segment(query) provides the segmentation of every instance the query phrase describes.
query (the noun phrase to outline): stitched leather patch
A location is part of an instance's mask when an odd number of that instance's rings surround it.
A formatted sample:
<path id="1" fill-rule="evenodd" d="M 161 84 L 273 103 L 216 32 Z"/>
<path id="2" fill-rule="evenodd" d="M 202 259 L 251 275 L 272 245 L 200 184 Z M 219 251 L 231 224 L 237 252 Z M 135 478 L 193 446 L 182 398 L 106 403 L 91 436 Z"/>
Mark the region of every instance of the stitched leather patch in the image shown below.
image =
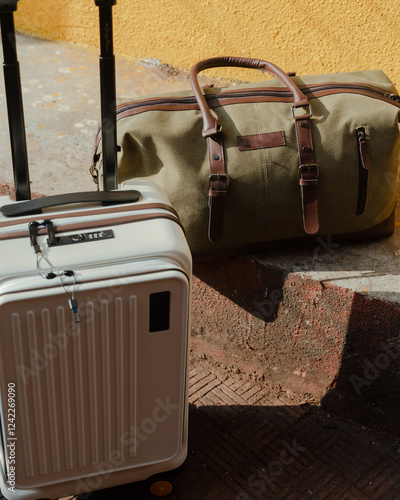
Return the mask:
<path id="1" fill-rule="evenodd" d="M 261 134 L 242 136 L 237 136 L 237 143 L 239 151 L 244 151 L 260 149 L 278 147 L 283 146 L 286 144 L 284 131 L 274 132 Z"/>

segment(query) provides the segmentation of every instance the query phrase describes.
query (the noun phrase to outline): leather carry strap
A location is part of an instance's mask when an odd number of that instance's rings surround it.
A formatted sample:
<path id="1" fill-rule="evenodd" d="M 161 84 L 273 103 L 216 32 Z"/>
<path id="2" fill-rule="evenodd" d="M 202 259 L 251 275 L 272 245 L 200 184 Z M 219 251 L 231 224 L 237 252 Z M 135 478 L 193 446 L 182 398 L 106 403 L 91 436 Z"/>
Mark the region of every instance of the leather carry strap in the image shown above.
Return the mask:
<path id="1" fill-rule="evenodd" d="M 294 98 L 293 104 L 295 108 L 305 106 L 309 106 L 308 100 L 302 92 L 289 76 L 281 69 L 275 65 L 266 61 L 255 59 L 231 57 L 216 57 L 200 61 L 191 68 L 190 75 L 190 82 L 201 111 L 203 116 L 203 129 L 202 133 L 203 137 L 208 137 L 216 134 L 219 130 L 217 122 L 211 113 L 200 87 L 197 78 L 198 73 L 206 69 L 218 67 L 238 67 L 261 70 L 269 73 L 277 78 L 288 87 Z"/>
<path id="2" fill-rule="evenodd" d="M 141 195 L 139 191 L 133 190 L 122 190 L 120 191 L 112 191 L 102 192 L 94 191 L 73 193 L 50 196 L 11 204 L 0 207 L 0 212 L 6 217 L 10 217 L 33 214 L 41 213 L 42 209 L 71 204 L 75 204 L 99 202 L 104 205 L 108 205 L 137 202 Z"/>
<path id="3" fill-rule="evenodd" d="M 319 226 L 317 200 L 317 185 L 319 173 L 319 168 L 315 161 L 315 157 L 311 131 L 311 112 L 310 114 L 301 116 L 295 118 L 300 164 L 300 175 L 299 182 L 302 202 L 303 222 L 304 231 L 308 234 L 314 234 L 318 232 Z"/>
<path id="4" fill-rule="evenodd" d="M 294 82 L 289 75 L 275 65 L 266 61 L 256 59 L 229 57 L 217 57 L 201 61 L 194 65 L 190 72 L 190 80 L 193 91 L 203 117 L 203 125 L 202 136 L 207 138 L 210 163 L 209 204 L 210 211 L 209 220 L 209 240 L 215 242 L 222 240 L 225 197 L 226 199 L 229 180 L 226 170 L 223 151 L 223 141 L 222 130 L 216 119 L 212 114 L 198 82 L 197 75 L 203 70 L 216 67 L 240 67 L 260 70 L 268 72 L 285 84 L 293 96 L 292 114 L 295 120 L 300 162 L 300 178 L 299 182 L 301 194 L 304 228 L 307 233 L 312 234 L 318 231 L 319 224 L 318 219 L 316 191 L 317 187 L 318 167 L 315 162 L 310 119 L 312 115 L 311 108 L 307 98 Z M 307 115 L 296 116 L 295 109 L 304 107 L 310 109 Z"/>
<path id="5" fill-rule="evenodd" d="M 209 157 L 210 168 L 208 202 L 209 211 L 209 219 L 208 236 L 210 241 L 217 242 L 221 240 L 223 235 L 223 227 L 225 200 L 227 193 L 229 180 L 226 172 L 222 137 L 220 135 L 207 138 Z"/>

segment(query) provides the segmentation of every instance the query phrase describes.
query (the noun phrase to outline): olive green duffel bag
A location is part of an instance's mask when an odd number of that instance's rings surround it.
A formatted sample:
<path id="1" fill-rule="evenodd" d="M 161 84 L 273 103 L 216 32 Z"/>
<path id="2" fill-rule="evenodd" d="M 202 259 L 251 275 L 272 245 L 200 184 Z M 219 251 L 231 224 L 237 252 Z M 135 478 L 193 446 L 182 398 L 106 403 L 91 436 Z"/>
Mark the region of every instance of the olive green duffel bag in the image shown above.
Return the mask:
<path id="1" fill-rule="evenodd" d="M 388 235 L 394 231 L 394 210 L 397 196 L 400 139 L 398 123 L 400 100 L 392 83 L 381 71 L 366 71 L 303 77 L 291 77 L 273 64 L 259 60 L 222 57 L 202 61 L 192 68 L 190 76 L 193 91 L 170 93 L 161 96 L 123 102 L 117 107 L 118 172 L 119 184 L 137 177 L 152 180 L 164 188 L 184 227 L 191 250 L 196 256 L 209 254 L 228 253 L 257 248 L 276 242 L 303 241 L 305 234 L 360 238 Z M 200 88 L 196 76 L 201 70 L 219 66 L 237 66 L 258 69 L 272 74 L 277 79 L 226 88 Z M 94 165 L 101 159 L 101 135 L 99 131 L 95 146 Z M 98 167 L 92 167 L 92 174 L 101 180 L 101 160 Z"/>

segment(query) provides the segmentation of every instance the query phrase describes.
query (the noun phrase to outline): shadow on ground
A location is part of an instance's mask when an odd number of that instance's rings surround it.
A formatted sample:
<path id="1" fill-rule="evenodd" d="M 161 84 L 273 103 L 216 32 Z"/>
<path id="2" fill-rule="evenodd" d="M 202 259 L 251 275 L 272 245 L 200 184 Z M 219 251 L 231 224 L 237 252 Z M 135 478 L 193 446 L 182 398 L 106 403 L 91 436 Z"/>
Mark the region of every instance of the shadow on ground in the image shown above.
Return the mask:
<path id="1" fill-rule="evenodd" d="M 399 444 L 386 433 L 371 431 L 329 414 L 324 410 L 309 406 L 217 405 L 191 405 L 189 453 L 183 468 L 174 478 L 175 492 L 167 498 L 182 500 L 219 499 L 315 499 L 394 500 L 400 498 L 400 466 Z M 118 499 L 123 500 L 152 498 L 146 492 L 144 484 L 138 483 L 94 493 L 89 497 L 93 500 Z"/>
<path id="2" fill-rule="evenodd" d="M 386 303 L 383 308 L 381 301 L 366 297 L 360 294 L 354 294 L 351 301 L 351 310 L 348 322 L 345 343 L 337 377 L 323 399 L 322 404 L 329 409 L 351 416 L 361 423 L 379 426 L 400 437 L 400 311 L 399 305 Z"/>
<path id="3" fill-rule="evenodd" d="M 194 267 L 192 344 L 201 347 L 205 353 L 216 361 L 244 372 L 257 374 L 270 384 L 276 384 L 300 394 L 305 393 L 311 394 L 329 410 L 345 414 L 363 424 L 380 425 L 386 430 L 400 437 L 400 304 L 385 301 L 298 273 L 288 273 L 281 269 L 263 265 L 244 257 L 232 257 L 216 261 L 197 263 Z"/>

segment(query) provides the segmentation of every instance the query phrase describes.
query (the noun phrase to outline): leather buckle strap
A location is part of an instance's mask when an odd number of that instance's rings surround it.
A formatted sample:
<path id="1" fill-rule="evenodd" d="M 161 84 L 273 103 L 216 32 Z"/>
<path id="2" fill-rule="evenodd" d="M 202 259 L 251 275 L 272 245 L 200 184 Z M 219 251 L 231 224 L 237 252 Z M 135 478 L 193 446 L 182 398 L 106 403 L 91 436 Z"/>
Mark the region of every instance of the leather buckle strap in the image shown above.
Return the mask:
<path id="1" fill-rule="evenodd" d="M 210 241 L 214 243 L 219 242 L 222 238 L 223 234 L 223 230 L 225 203 L 229 181 L 226 171 L 224 153 L 222 133 L 208 138 L 207 137 L 209 155 L 210 167 L 208 200 L 209 212 L 209 221 L 208 236 Z"/>
<path id="2" fill-rule="evenodd" d="M 222 196 L 226 196 L 227 191 L 229 184 L 229 178 L 227 174 L 223 174 L 217 173 L 219 174 L 213 174 L 209 175 L 209 197 Z"/>
<path id="3" fill-rule="evenodd" d="M 318 232 L 319 226 L 317 200 L 317 188 L 319 172 L 319 167 L 316 163 L 312 135 L 310 114 L 312 109 L 310 107 L 308 115 L 296 116 L 292 107 L 292 112 L 295 118 L 295 124 L 299 154 L 300 166 L 300 176 L 299 183 L 302 202 L 303 224 L 305 232 L 309 234 L 314 234 Z"/>
<path id="4" fill-rule="evenodd" d="M 317 187 L 319 172 L 319 166 L 315 164 L 300 165 L 300 177 L 299 182 L 303 208 L 303 220 L 304 230 L 309 234 L 313 234 L 317 233 L 319 229 L 319 225 L 317 205 Z"/>
<path id="5" fill-rule="evenodd" d="M 300 185 L 310 185 L 314 183 L 316 184 L 319 176 L 319 166 L 316 164 L 306 164 L 304 165 L 300 165 L 299 169 L 300 171 Z"/>
<path id="6" fill-rule="evenodd" d="M 318 177 L 319 175 L 319 167 L 317 164 L 313 163 L 314 164 L 304 164 L 300 165 L 299 170 L 300 168 L 301 173 L 312 173 L 313 169 L 314 170 L 315 176 Z"/>
<path id="7" fill-rule="evenodd" d="M 215 243 L 221 240 L 223 235 L 223 226 L 224 218 L 225 200 L 229 183 L 229 177 L 225 174 L 211 174 L 209 177 L 209 193 L 208 204 L 210 212 L 209 213 L 209 221 L 208 236 L 211 242 Z"/>
<path id="8" fill-rule="evenodd" d="M 312 111 L 311 105 L 309 103 L 305 106 L 295 106 L 293 105 L 291 109 L 292 115 L 294 119 L 299 119 L 310 118 L 313 116 Z M 305 108 L 308 107 L 308 113 L 306 114 L 300 115 L 296 115 L 295 110 L 301 108 Z"/>

